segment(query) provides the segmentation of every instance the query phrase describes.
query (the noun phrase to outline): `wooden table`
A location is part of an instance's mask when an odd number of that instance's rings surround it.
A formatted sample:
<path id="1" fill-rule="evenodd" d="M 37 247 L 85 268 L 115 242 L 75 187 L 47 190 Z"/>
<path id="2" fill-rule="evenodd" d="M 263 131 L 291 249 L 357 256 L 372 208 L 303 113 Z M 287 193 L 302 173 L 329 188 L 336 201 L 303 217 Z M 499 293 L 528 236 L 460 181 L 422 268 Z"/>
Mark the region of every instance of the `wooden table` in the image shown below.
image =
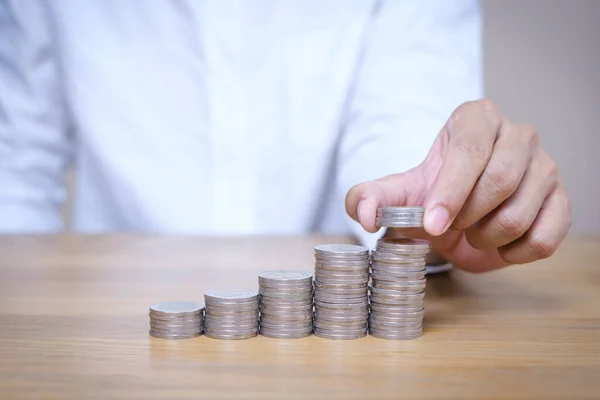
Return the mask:
<path id="1" fill-rule="evenodd" d="M 428 279 L 424 337 L 410 341 L 386 341 L 370 337 L 353 341 L 332 341 L 313 337 L 297 340 L 278 340 L 261 337 L 243 341 L 219 341 L 204 337 L 182 341 L 167 341 L 148 337 L 148 306 L 154 302 L 173 299 L 203 300 L 203 291 L 216 287 L 257 287 L 257 272 L 269 269 L 313 269 L 312 247 L 318 243 L 341 242 L 348 239 L 331 237 L 222 238 L 129 236 L 95 236 L 87 237 L 0 237 L 0 398 L 58 398 L 63 399 L 108 398 L 250 398 L 273 399 L 291 398 L 338 399 L 423 398 L 439 399 L 528 398 L 600 398 L 600 239 L 569 239 L 553 258 L 530 265 L 515 267 L 483 275 L 473 275 L 457 271 Z"/>

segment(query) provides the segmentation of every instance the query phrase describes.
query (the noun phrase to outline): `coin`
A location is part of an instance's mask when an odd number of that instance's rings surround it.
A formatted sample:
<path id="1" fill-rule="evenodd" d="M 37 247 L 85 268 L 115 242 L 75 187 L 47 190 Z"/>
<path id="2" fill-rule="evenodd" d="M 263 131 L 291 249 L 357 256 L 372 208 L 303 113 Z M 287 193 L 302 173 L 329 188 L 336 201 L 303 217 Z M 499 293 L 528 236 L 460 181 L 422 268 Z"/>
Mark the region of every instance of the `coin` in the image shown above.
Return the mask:
<path id="1" fill-rule="evenodd" d="M 169 301 L 167 302 L 158 303 L 150 305 L 150 313 L 152 314 L 164 316 L 192 316 L 199 315 L 204 308 L 203 303 L 188 301 Z"/>
<path id="2" fill-rule="evenodd" d="M 202 303 L 190 301 L 170 301 L 152 304 L 149 309 L 149 333 L 151 336 L 163 339 L 185 339 L 198 336 L 202 333 L 204 325 L 204 306 Z"/>
<path id="3" fill-rule="evenodd" d="M 260 323 L 259 328 L 260 333 L 271 338 L 298 338 L 307 336 L 312 334 L 313 311 L 313 274 L 305 271 L 291 271 L 273 270 L 259 274 Z"/>
<path id="4" fill-rule="evenodd" d="M 298 339 L 310 336 L 313 334 L 312 330 L 304 332 L 296 332 L 292 333 L 286 332 L 280 332 L 276 331 L 272 332 L 268 330 L 261 330 L 261 335 L 269 338 L 282 339 Z"/>
<path id="5" fill-rule="evenodd" d="M 422 336 L 423 330 L 422 328 L 414 330 L 387 331 L 378 329 L 374 329 L 370 328 L 369 331 L 370 335 L 374 337 L 389 340 L 410 340 L 419 338 Z"/>
<path id="6" fill-rule="evenodd" d="M 149 330 L 149 334 L 154 337 L 156 338 L 174 340 L 185 339 L 189 339 L 194 338 L 200 336 L 200 332 L 189 334 L 164 334 L 156 332 L 152 330 Z"/>
<path id="7" fill-rule="evenodd" d="M 214 303 L 229 302 L 234 302 L 238 303 L 245 302 L 251 302 L 257 300 L 258 296 L 258 292 L 254 290 L 244 289 L 217 289 L 205 292 L 205 302 L 209 301 Z"/>
<path id="8" fill-rule="evenodd" d="M 332 332 L 330 331 L 326 331 L 319 329 L 314 329 L 314 335 L 322 338 L 334 340 L 352 340 L 361 338 L 367 336 L 367 329 L 361 330 L 350 334 L 348 330 L 336 331 Z"/>
<path id="9" fill-rule="evenodd" d="M 369 333 L 376 337 L 386 339 L 413 339 L 421 336 L 424 311 L 423 307 L 426 284 L 426 257 L 430 250 L 431 245 L 428 241 L 404 238 L 382 238 L 377 241 L 376 247 L 372 254 L 370 298 Z M 387 217 L 393 220 L 398 217 L 388 213 Z"/>
<path id="10" fill-rule="evenodd" d="M 259 332 L 254 332 L 238 334 L 226 334 L 210 332 L 206 331 L 205 334 L 208 337 L 213 339 L 226 340 L 243 340 L 252 338 L 257 336 Z"/>
<path id="11" fill-rule="evenodd" d="M 212 338 L 224 340 L 236 340 L 248 338 L 255 336 L 258 332 L 259 310 L 259 296 L 257 291 L 248 289 L 217 289 L 208 291 L 204 294 L 205 298 L 206 310 L 205 323 L 204 330 L 206 335 Z"/>

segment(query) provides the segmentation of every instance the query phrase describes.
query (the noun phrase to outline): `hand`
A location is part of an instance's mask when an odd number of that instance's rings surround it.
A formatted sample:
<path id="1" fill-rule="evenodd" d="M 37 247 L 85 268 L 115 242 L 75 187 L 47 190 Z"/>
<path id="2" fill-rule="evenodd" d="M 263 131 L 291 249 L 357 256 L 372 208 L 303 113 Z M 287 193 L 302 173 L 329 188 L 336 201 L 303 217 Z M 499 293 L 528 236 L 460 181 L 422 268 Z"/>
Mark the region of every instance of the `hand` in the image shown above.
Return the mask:
<path id="1" fill-rule="evenodd" d="M 376 208 L 384 206 L 422 205 L 425 209 L 424 229 L 401 230 L 409 236 L 425 238 L 431 241 L 433 250 L 458 267 L 474 272 L 481 272 L 499 268 L 512 264 L 522 264 L 548 257 L 553 254 L 568 232 L 571 221 L 570 202 L 563 183 L 559 178 L 556 163 L 541 147 L 538 134 L 531 126 L 513 123 L 503 116 L 496 105 L 487 99 L 464 103 L 457 108 L 439 134 L 426 158 L 421 164 L 405 173 L 390 175 L 374 181 L 362 183 L 351 188 L 346 197 L 346 211 L 369 232 L 377 232 L 375 224 Z"/>

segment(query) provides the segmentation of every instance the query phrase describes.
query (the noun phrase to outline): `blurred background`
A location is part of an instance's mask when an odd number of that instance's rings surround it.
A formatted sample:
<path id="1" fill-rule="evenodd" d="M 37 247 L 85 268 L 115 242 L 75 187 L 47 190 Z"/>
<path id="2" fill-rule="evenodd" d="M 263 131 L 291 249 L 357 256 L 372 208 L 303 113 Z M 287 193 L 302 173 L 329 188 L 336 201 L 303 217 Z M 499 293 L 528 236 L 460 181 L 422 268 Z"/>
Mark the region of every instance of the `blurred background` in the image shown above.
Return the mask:
<path id="1" fill-rule="evenodd" d="M 557 162 L 573 201 L 573 222 L 571 234 L 600 234 L 600 168 L 596 163 L 600 145 L 600 9 L 600 0 L 483 0 L 484 26 L 484 56 L 486 95 L 497 102 L 506 115 L 513 121 L 530 123 L 538 129 L 546 149 Z M 65 208 L 65 217 L 67 220 L 72 196 Z"/>
<path id="2" fill-rule="evenodd" d="M 484 42 L 485 80 L 487 96 L 495 100 L 512 121 L 529 123 L 538 128 L 544 147 L 557 162 L 573 201 L 573 217 L 572 234 L 600 234 L 600 168 L 597 163 L 600 144 L 600 0 L 484 0 L 482 4 L 484 13 Z"/>

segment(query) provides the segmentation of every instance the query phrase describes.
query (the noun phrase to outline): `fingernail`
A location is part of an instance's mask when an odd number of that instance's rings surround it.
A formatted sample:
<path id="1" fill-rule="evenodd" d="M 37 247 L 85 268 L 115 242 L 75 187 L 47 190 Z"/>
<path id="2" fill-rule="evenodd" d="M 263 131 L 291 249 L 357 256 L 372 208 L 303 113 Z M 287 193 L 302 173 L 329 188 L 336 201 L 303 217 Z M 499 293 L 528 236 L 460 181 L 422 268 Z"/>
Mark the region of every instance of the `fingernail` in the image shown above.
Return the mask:
<path id="1" fill-rule="evenodd" d="M 424 223 L 425 230 L 430 234 L 434 236 L 438 236 L 444 233 L 448 228 L 450 224 L 449 214 L 446 208 L 442 206 L 437 206 L 428 212 L 426 212 Z"/>

